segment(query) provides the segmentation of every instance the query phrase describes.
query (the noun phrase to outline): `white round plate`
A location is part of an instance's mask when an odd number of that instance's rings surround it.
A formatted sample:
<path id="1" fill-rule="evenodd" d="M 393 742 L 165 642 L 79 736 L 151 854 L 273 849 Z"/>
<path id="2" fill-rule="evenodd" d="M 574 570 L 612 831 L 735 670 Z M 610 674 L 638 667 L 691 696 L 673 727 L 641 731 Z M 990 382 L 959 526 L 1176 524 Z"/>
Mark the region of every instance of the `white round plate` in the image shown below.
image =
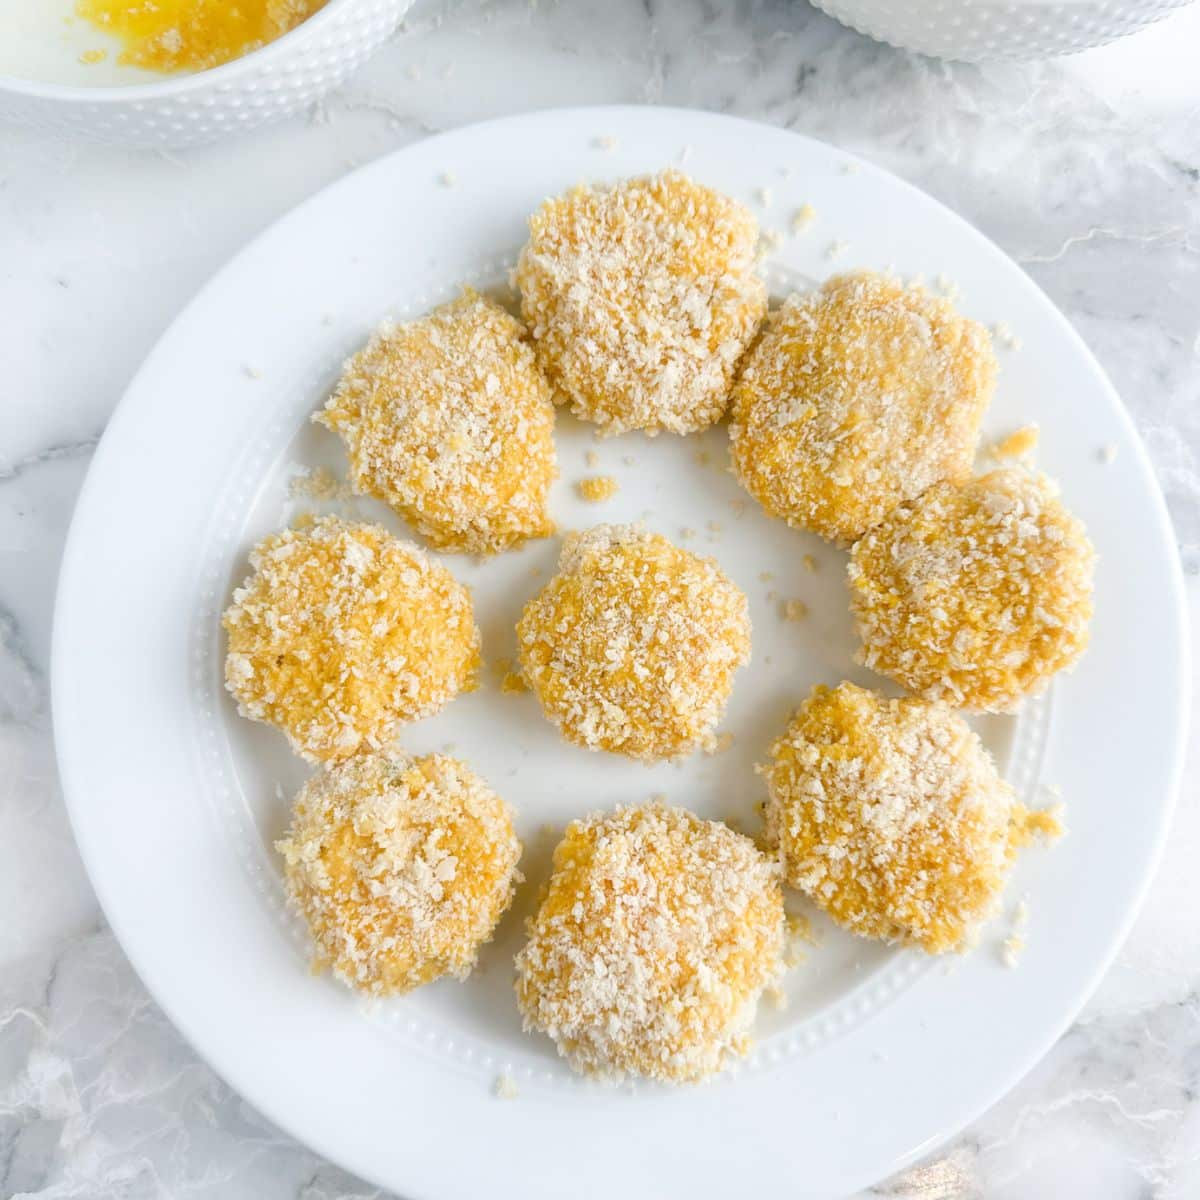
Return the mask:
<path id="1" fill-rule="evenodd" d="M 257 1108 L 323 1154 L 412 1200 L 458 1197 L 716 1197 L 784 1187 L 788 1195 L 830 1197 L 871 1182 L 927 1151 L 1011 1087 L 1064 1029 L 1102 973 L 1129 927 L 1168 828 L 1186 705 L 1181 589 L 1168 522 L 1143 452 L 1113 390 L 1070 326 L 1020 270 L 969 226 L 911 187 L 832 148 L 774 128 L 696 112 L 629 108 L 545 112 L 470 128 L 419 143 L 342 180 L 279 222 L 218 273 L 157 345 L 112 419 L 80 499 L 62 570 L 54 645 L 54 712 L 62 776 L 79 844 L 108 918 L 149 989 L 196 1048 Z M 1057 848 L 1025 854 L 1000 915 L 974 952 L 949 964 L 847 937 L 818 921 L 822 941 L 788 977 L 785 1009 L 763 1005 L 752 1058 L 701 1088 L 601 1087 L 573 1077 L 544 1038 L 522 1035 L 511 992 L 511 961 L 557 829 L 584 812 L 656 794 L 754 829 L 761 788 L 752 768 L 813 682 L 872 678 L 853 666 L 842 553 L 762 516 L 726 472 L 725 435 L 600 440 L 564 413 L 557 428 L 561 476 L 552 504 L 561 528 L 636 519 L 717 558 L 751 597 L 755 661 L 740 674 L 723 728 L 736 739 L 724 752 L 651 768 L 564 745 L 528 696 L 503 695 L 491 665 L 482 688 L 404 735 L 416 752 L 450 744 L 518 808 L 528 881 L 468 983 L 444 981 L 370 1010 L 334 981 L 309 974 L 304 938 L 285 914 L 273 845 L 305 770 L 273 730 L 239 719 L 221 684 L 220 614 L 256 540 L 316 501 L 289 493 L 289 480 L 322 462 L 345 474 L 340 443 L 308 422 L 349 354 L 384 315 L 416 316 L 466 284 L 501 287 L 538 201 L 583 179 L 608 180 L 674 165 L 759 207 L 765 228 L 786 232 L 801 203 L 818 210 L 809 231 L 782 237 L 767 262 L 775 293 L 859 264 L 953 278 L 969 315 L 1011 326 L 1024 348 L 1005 351 L 989 437 L 1034 420 L 1042 426 L 1039 460 L 1089 526 L 1101 553 L 1093 645 L 1077 671 L 1017 717 L 980 724 L 1014 786 L 1034 804 L 1061 786 L 1071 833 Z M 488 562 L 443 558 L 474 591 L 488 663 L 511 655 L 518 611 L 554 568 L 556 538 Z M 1029 897 L 1028 946 L 1014 970 L 999 955 L 1018 897 Z M 584 505 L 573 485 L 591 474 L 616 475 L 622 490 L 607 504 Z M 810 606 L 803 621 L 780 617 L 788 598 Z M 376 504 L 358 501 L 357 511 L 403 528 Z M 516 1081 L 517 1099 L 493 1094 L 499 1075 Z"/>

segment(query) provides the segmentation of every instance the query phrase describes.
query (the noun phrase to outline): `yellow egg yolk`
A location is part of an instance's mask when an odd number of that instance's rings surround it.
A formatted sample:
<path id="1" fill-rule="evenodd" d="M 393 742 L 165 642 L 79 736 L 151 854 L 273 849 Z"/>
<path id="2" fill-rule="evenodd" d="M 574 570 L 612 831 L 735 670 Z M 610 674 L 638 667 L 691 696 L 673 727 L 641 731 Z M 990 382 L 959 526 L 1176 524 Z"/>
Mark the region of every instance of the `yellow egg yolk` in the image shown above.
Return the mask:
<path id="1" fill-rule="evenodd" d="M 200 71 L 231 61 L 280 37 L 324 6 L 324 0 L 192 0 L 78 0 L 77 13 L 120 40 L 124 47 L 119 59 L 123 63 L 161 72 Z"/>

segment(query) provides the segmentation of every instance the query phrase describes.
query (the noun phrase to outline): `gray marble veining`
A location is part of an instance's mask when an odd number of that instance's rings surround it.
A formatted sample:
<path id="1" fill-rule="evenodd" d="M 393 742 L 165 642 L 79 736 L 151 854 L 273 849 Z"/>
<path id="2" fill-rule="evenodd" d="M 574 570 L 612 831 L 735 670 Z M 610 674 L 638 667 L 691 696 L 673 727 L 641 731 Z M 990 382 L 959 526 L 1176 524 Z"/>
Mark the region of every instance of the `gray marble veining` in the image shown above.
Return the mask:
<path id="1" fill-rule="evenodd" d="M 126 381 L 171 317 L 212 271 L 264 224 L 346 170 L 435 131 L 499 113 L 567 104 L 643 101 L 723 110 L 787 126 L 846 147 L 907 178 L 962 213 L 1018 260 L 1066 313 L 1113 377 L 1149 446 L 1176 524 L 1195 629 L 1200 603 L 1200 76 L 1171 80 L 1172 44 L 1200 33 L 1195 9 L 1132 41 L 1058 63 L 980 67 L 941 64 L 872 44 L 792 0 L 462 0 L 419 3 L 403 32 L 347 86 L 309 116 L 236 143 L 166 155 L 100 150 L 0 128 L 0 350 L 7 376 L 0 416 L 0 912 L 0 1195 L 55 1200 L 181 1197 L 319 1200 L 380 1195 L 295 1143 L 251 1110 L 200 1062 L 145 993 L 104 924 L 74 848 L 55 776 L 47 687 L 51 609 L 58 555 L 91 452 Z M 1199 767 L 1191 763 L 1165 862 L 1125 950 L 1076 1025 L 1016 1090 L 925 1164 L 875 1188 L 869 1195 L 914 1200 L 1185 1197 L 1200 1195 L 1200 943 L 1193 878 L 1200 851 Z"/>

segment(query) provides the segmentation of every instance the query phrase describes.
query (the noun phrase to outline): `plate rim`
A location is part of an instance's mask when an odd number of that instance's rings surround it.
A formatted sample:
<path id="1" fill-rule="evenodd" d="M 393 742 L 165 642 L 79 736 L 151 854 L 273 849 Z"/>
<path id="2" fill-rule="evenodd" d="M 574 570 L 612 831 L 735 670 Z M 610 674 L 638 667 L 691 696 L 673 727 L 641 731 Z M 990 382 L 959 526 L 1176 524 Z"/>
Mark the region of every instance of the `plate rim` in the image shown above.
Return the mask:
<path id="1" fill-rule="evenodd" d="M 130 402 L 174 335 L 209 293 L 218 290 L 226 276 L 289 222 L 302 220 L 311 207 L 327 203 L 340 189 L 356 187 L 373 172 L 386 173 L 394 160 L 412 152 L 486 130 L 568 120 L 573 122 L 631 120 L 644 116 L 738 126 L 749 138 L 755 131 L 786 135 L 888 176 L 891 182 L 938 210 L 939 219 L 954 223 L 1019 272 L 1114 401 L 1113 408 L 1137 456 L 1156 526 L 1154 532 L 1172 551 L 1168 558 L 1170 629 L 1179 648 L 1179 690 L 1160 821 L 1133 896 L 1065 1018 L 1052 1024 L 973 1109 L 894 1161 L 887 1170 L 899 1171 L 958 1132 L 1004 1095 L 1039 1061 L 1077 1016 L 1122 947 L 1143 904 L 1164 850 L 1181 784 L 1191 692 L 1191 652 L 1182 570 L 1165 501 L 1144 445 L 1130 415 L 1105 372 L 1072 324 L 1020 265 L 978 229 L 934 197 L 905 180 L 841 148 L 781 126 L 722 113 L 654 105 L 598 105 L 539 110 L 473 123 L 407 144 L 330 183 L 280 215 L 224 261 L 163 330 L 126 387 L 105 428 L 76 501 L 62 556 L 54 605 L 50 677 L 55 749 L 65 802 L 75 840 L 104 916 L 143 985 L 200 1058 L 237 1093 L 244 1096 L 269 1120 L 323 1156 L 388 1189 L 398 1186 L 347 1155 L 309 1128 L 299 1132 L 289 1116 L 281 1114 L 273 1098 L 264 1098 L 253 1079 L 245 1079 L 227 1063 L 216 1064 L 191 1022 L 159 988 L 146 981 L 155 971 L 128 947 L 126 915 L 114 918 L 115 904 L 83 822 L 86 788 L 80 756 L 75 752 L 67 683 L 69 668 L 63 647 L 68 641 L 79 561 L 84 552 L 80 530 L 100 478 L 135 413 Z M 406 1185 L 404 1190 L 414 1200 L 436 1194 Z M 873 1171 L 853 1183 L 857 1188 L 877 1181 Z"/>

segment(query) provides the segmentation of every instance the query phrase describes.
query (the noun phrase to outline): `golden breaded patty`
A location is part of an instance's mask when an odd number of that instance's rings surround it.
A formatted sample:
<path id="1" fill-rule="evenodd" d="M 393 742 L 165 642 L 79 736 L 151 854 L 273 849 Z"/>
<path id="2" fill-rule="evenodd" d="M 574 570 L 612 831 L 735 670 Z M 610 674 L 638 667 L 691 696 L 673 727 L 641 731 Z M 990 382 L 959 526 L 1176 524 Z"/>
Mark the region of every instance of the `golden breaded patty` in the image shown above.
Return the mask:
<path id="1" fill-rule="evenodd" d="M 522 252 L 516 272 L 524 318 L 532 332 L 541 364 L 577 414 L 610 434 L 636 430 L 688 433 L 710 426 L 723 416 L 736 363 L 753 336 L 766 310 L 766 288 L 755 272 L 758 225 L 746 207 L 671 170 L 652 177 L 627 180 L 605 190 L 582 186 L 545 202 L 530 220 L 530 240 Z"/>
<path id="2" fill-rule="evenodd" d="M 918 946 L 931 953 L 962 950 L 972 944 L 983 921 L 995 910 L 1018 849 L 1038 833 L 1055 835 L 1062 830 L 1051 814 L 1027 812 L 1001 778 L 990 756 L 965 721 L 945 705 L 912 698 L 895 700 L 845 682 L 834 689 L 816 686 L 771 749 L 772 761 L 762 769 L 768 786 L 767 828 L 769 840 L 778 845 L 788 883 L 806 893 L 839 924 L 856 934 Z"/>
<path id="3" fill-rule="evenodd" d="M 305 919 L 317 948 L 317 962 L 353 988 L 374 995 L 404 992 L 447 974 L 464 979 L 512 899 L 521 847 L 513 829 L 511 808 L 463 763 L 439 753 L 420 758 L 365 753 L 326 768 L 306 784 L 295 800 L 290 830 L 276 845 L 283 858 L 289 902 Z"/>
<path id="4" fill-rule="evenodd" d="M 791 296 L 771 319 L 747 360 L 732 394 L 730 435 L 736 477 L 769 513 L 842 545 L 853 542 L 899 504 L 940 481 L 961 481 L 968 477 L 978 441 L 980 421 L 993 393 L 997 367 L 988 335 L 981 325 L 958 314 L 950 303 L 884 275 L 862 272 L 832 277 L 817 292 Z"/>
<path id="5" fill-rule="evenodd" d="M 343 437 L 349 451 L 354 489 L 382 500 L 406 518 L 440 550 L 490 554 L 554 532 L 547 510 L 548 491 L 556 475 L 552 389 L 538 368 L 521 324 L 496 304 L 470 291 L 419 320 L 397 326 L 386 325 L 346 365 L 334 394 L 315 419 Z"/>
<path id="6" fill-rule="evenodd" d="M 529 923 L 529 941 L 516 958 L 518 1003 L 527 1029 L 547 1032 L 574 1070 L 613 1079 L 632 1073 L 671 1083 L 697 1081 L 721 1069 L 733 1057 L 745 1053 L 759 995 L 782 971 L 784 910 L 777 869 L 749 840 L 717 822 L 703 821 L 685 810 L 650 803 L 572 822 L 554 853 L 553 872 L 544 888 L 539 911 Z"/>
<path id="7" fill-rule="evenodd" d="M 243 716 L 275 725 L 287 735 L 294 749 L 309 761 L 337 761 L 363 748 L 379 749 L 390 740 L 399 724 L 433 713 L 474 681 L 481 643 L 467 590 L 416 546 L 395 539 L 382 527 L 327 517 L 302 530 L 288 529 L 264 539 L 249 555 L 253 573 L 237 591 L 222 620 L 229 639 L 224 678 Z"/>
<path id="8" fill-rule="evenodd" d="M 1087 647 L 1095 556 L 1082 524 L 1063 507 L 1049 481 L 1012 469 L 996 470 L 963 486 L 937 485 L 918 499 L 898 508 L 853 548 L 849 570 L 853 612 L 862 644 L 860 661 L 915 692 L 975 711 L 1011 712 L 1025 696 L 1041 692 L 1054 674 L 1073 665 Z"/>
<path id="9" fill-rule="evenodd" d="M 731 690 L 736 669 L 750 659 L 750 625 L 746 598 L 713 561 L 677 548 L 665 538 L 633 526 L 600 526 L 565 539 L 558 574 L 526 607 L 516 630 L 523 674 L 550 719 L 570 742 L 646 760 L 669 758 L 690 751 L 710 738 Z"/>

